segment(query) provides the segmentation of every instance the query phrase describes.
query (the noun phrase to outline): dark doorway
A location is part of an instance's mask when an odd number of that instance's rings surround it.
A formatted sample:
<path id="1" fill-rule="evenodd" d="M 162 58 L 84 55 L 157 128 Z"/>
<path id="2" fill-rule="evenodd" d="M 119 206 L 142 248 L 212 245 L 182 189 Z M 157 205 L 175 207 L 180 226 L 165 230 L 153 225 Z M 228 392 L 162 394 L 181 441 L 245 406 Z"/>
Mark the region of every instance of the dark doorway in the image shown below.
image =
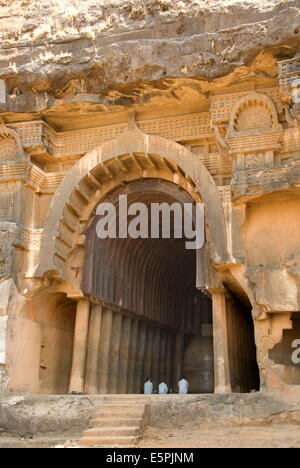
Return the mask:
<path id="1" fill-rule="evenodd" d="M 93 301 L 98 301 L 122 316 L 121 328 L 128 325 L 128 320 L 138 321 L 138 336 L 136 349 L 129 352 L 135 366 L 142 367 L 141 373 L 133 372 L 139 382 L 126 388 L 127 392 L 140 392 L 146 375 L 150 375 L 156 388 L 161 380 L 167 380 L 168 385 L 175 392 L 177 388 L 177 379 L 186 371 L 191 382 L 191 391 L 197 393 L 214 391 L 213 373 L 212 318 L 210 298 L 196 289 L 196 250 L 186 250 L 185 239 L 170 238 L 146 239 L 99 239 L 96 235 L 97 216 L 91 222 L 87 233 L 83 291 Z M 191 196 L 174 184 L 158 180 L 145 180 L 131 183 L 115 191 L 105 201 L 116 203 L 120 194 L 127 194 L 129 205 L 136 202 L 143 203 L 148 206 L 152 203 L 192 203 Z M 184 335 L 183 344 L 180 350 L 176 344 L 178 335 Z M 123 376 L 122 352 L 117 356 Z M 197 349 L 201 355 L 197 357 Z"/>
<path id="2" fill-rule="evenodd" d="M 243 302 L 232 294 L 226 301 L 227 323 L 229 354 L 229 367 L 232 391 L 238 393 L 246 393 L 260 390 L 260 385 L 259 370 L 257 362 L 257 352 L 255 344 L 254 327 L 250 304 Z"/>

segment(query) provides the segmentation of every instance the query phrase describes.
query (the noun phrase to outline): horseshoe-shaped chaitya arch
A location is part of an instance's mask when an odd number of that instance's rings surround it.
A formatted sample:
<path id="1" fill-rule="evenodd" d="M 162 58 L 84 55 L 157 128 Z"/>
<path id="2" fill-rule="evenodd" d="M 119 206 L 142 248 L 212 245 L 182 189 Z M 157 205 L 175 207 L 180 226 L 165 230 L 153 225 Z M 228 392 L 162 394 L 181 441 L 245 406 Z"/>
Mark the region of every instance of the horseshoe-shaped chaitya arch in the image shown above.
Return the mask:
<path id="1" fill-rule="evenodd" d="M 4 160 L 13 159 L 26 160 L 26 156 L 24 151 L 20 137 L 17 132 L 10 128 L 4 125 L 0 125 L 0 140 L 2 144 L 2 148 L 3 146 L 3 141 L 7 140 L 7 141 L 11 143 L 13 142 L 14 143 L 14 147 L 11 154 L 1 154 L 1 159 Z M 2 152 L 3 153 L 3 149 Z"/>
<path id="2" fill-rule="evenodd" d="M 115 139 L 104 143 L 80 159 L 66 176 L 62 182 L 52 200 L 44 228 L 41 250 L 41 259 L 36 274 L 41 277 L 50 272 L 57 273 L 65 280 L 62 264 L 56 257 L 63 258 L 65 256 L 57 253 L 57 240 L 60 236 L 59 229 L 60 223 L 69 224 L 64 218 L 65 206 L 71 206 L 76 215 L 76 211 L 70 202 L 74 192 L 88 204 L 87 196 L 80 188 L 81 181 L 86 177 L 93 180 L 96 190 L 101 188 L 101 182 L 94 177 L 93 171 L 102 165 L 105 171 L 109 171 L 107 163 L 118 162 L 122 167 L 123 172 L 126 172 L 126 166 L 122 157 L 126 155 L 143 154 L 150 159 L 154 155 L 162 160 L 175 166 L 174 173 L 177 167 L 180 172 L 184 174 L 185 178 L 193 183 L 200 195 L 206 207 L 206 218 L 209 229 L 209 234 L 215 263 L 223 264 L 228 260 L 226 230 L 224 213 L 220 197 L 214 181 L 207 169 L 197 157 L 184 147 L 174 142 L 161 137 L 145 134 L 134 126 Z"/>

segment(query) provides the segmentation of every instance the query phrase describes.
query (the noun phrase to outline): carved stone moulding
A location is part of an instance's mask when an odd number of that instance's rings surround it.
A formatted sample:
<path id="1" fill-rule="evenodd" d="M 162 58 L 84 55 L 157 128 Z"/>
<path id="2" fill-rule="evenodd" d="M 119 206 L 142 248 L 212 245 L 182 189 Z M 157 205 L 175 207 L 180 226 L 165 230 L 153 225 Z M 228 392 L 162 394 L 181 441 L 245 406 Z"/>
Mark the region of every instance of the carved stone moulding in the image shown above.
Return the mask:
<path id="1" fill-rule="evenodd" d="M 233 155 L 241 153 L 246 153 L 263 151 L 274 150 L 281 150 L 281 141 L 283 133 L 282 132 L 273 132 L 262 134 L 251 134 L 253 135 L 245 134 L 240 134 L 233 138 L 230 138 L 227 140 L 230 148 L 229 153 Z"/>
<path id="2" fill-rule="evenodd" d="M 50 154 L 56 157 L 61 158 L 71 155 L 83 155 L 97 146 L 102 143 L 119 137 L 126 129 L 126 123 L 110 125 L 104 125 L 99 127 L 80 130 L 75 130 L 63 132 L 56 132 L 53 128 L 43 121 L 28 122 L 16 123 L 9 125 L 19 134 L 24 147 L 34 147 L 44 146 Z M 137 122 L 138 127 L 145 133 L 164 137 L 174 141 L 183 141 L 215 136 L 210 126 L 210 116 L 209 112 L 201 112 L 199 113 L 189 114 L 142 121 Z"/>
<path id="3" fill-rule="evenodd" d="M 0 184 L 0 222 L 9 222 L 16 223 L 18 219 L 18 214 L 19 210 L 18 203 L 17 188 L 13 182 L 9 183 Z"/>
<path id="4" fill-rule="evenodd" d="M 224 124 L 229 122 L 233 108 L 240 100 L 249 94 L 246 90 L 245 92 L 241 92 L 222 95 L 217 95 L 212 97 L 211 102 L 211 126 Z M 277 112 L 279 113 L 283 112 L 283 106 L 278 86 L 277 87 L 260 90 L 260 94 L 267 96 L 273 103 L 276 107 Z"/>
<path id="5" fill-rule="evenodd" d="M 274 152 L 281 150 L 281 142 L 283 134 L 283 129 L 279 122 L 276 107 L 269 97 L 255 92 L 252 92 L 241 98 L 234 107 L 231 113 L 226 141 L 229 149 L 229 154 L 233 156 L 233 163 L 234 171 L 239 170 L 244 170 L 253 167 L 270 167 L 274 166 Z"/>
<path id="6" fill-rule="evenodd" d="M 295 189 L 300 187 L 300 161 L 295 161 L 285 167 L 261 170 L 256 170 L 252 166 L 251 170 L 242 171 L 238 171 L 234 173 L 231 186 L 233 193 L 233 198 L 236 200 L 244 196 L 254 195 L 281 190 L 286 190 Z"/>
<path id="7" fill-rule="evenodd" d="M 0 184 L 8 183 L 12 180 L 22 182 L 36 191 L 47 193 L 53 193 L 62 181 L 65 175 L 65 172 L 46 173 L 29 161 L 10 161 L 8 165 L 5 160 L 0 166 Z"/>
<path id="8" fill-rule="evenodd" d="M 19 135 L 13 130 L 4 126 L 0 126 L 0 160 L 4 162 L 14 161 L 18 159 L 25 160 L 25 155 Z"/>
<path id="9" fill-rule="evenodd" d="M 300 187 L 300 160 L 298 159 L 296 160 L 292 160 L 289 165 L 290 165 L 290 178 L 291 184 L 295 187 Z"/>
<path id="10" fill-rule="evenodd" d="M 33 229 L 22 226 L 19 230 L 18 235 L 15 241 L 15 245 L 25 250 L 31 251 L 35 251 L 39 252 L 40 248 L 43 231 L 43 229 L 39 228 Z"/>
<path id="11" fill-rule="evenodd" d="M 278 63 L 279 73 L 280 92 L 281 92 L 283 99 L 282 99 L 285 103 L 286 118 L 288 122 L 291 127 L 300 127 L 300 54 L 297 54 L 293 59 L 282 61 Z"/>
<path id="12" fill-rule="evenodd" d="M 244 137 L 248 136 L 265 135 L 269 133 L 273 133 L 282 132 L 282 128 L 279 122 L 276 108 L 273 102 L 265 95 L 254 92 L 252 92 L 240 99 L 234 107 L 231 114 L 228 131 L 227 139 L 230 140 L 240 136 Z"/>
<path id="13" fill-rule="evenodd" d="M 282 146 L 281 153 L 291 157 L 291 155 L 296 156 L 300 156 L 300 128 L 289 128 L 284 131 L 284 133 L 282 141 Z"/>
<path id="14" fill-rule="evenodd" d="M 281 61 L 278 62 L 279 74 L 280 93 L 289 97 L 292 97 L 293 90 L 295 89 L 295 81 L 300 80 L 300 54 L 297 54 L 293 59 Z"/>

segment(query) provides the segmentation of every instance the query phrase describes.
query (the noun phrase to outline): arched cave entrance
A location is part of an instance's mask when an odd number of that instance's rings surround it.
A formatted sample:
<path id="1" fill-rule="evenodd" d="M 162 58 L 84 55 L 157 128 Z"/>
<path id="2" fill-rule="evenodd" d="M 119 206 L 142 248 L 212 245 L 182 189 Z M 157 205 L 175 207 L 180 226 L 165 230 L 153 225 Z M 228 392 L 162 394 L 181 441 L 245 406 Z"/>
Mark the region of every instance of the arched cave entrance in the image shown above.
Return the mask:
<path id="1" fill-rule="evenodd" d="M 100 343 L 104 346 L 109 338 L 110 345 L 105 349 L 100 350 L 98 377 L 98 392 L 103 393 L 138 393 L 142 391 L 145 376 L 151 376 L 156 389 L 161 380 L 166 381 L 170 388 L 176 392 L 178 379 L 184 375 L 190 382 L 192 393 L 209 393 L 214 391 L 214 376 L 211 298 L 196 288 L 197 264 L 197 255 L 199 269 L 201 253 L 186 249 L 185 238 L 179 239 L 174 237 L 174 228 L 171 233 L 171 238 L 143 239 L 99 239 L 96 234 L 96 225 L 100 218 L 96 216 L 90 223 L 86 237 L 86 249 L 83 282 L 83 292 L 94 303 L 102 303 L 102 327 Z M 144 203 L 149 209 L 151 203 L 193 203 L 192 197 L 173 183 L 158 180 L 145 180 L 131 183 L 116 190 L 106 199 L 115 205 L 121 195 L 127 194 L 129 207 L 134 202 Z M 105 353 L 109 355 L 109 364 L 104 363 Z M 170 226 L 175 227 L 173 217 Z"/>
<path id="2" fill-rule="evenodd" d="M 194 251 L 188 252 L 183 247 L 184 242 L 177 239 L 135 240 L 118 239 L 99 241 L 92 234 L 95 218 L 95 205 L 100 201 L 109 201 L 119 193 L 128 193 L 134 202 L 199 201 L 198 189 L 205 204 L 210 244 L 219 263 L 224 266 L 229 262 L 225 217 L 217 186 L 207 169 L 197 157 L 182 146 L 160 137 L 143 134 L 139 129 L 131 127 L 118 138 L 105 143 L 82 158 L 66 176 L 53 198 L 44 229 L 40 261 L 36 274 L 40 277 L 53 274 L 62 280 L 61 289 L 71 301 L 76 318 L 73 330 L 73 349 L 68 351 L 68 359 L 72 360 L 69 391 L 96 393 L 140 392 L 145 376 L 150 375 L 156 383 L 163 377 L 175 392 L 177 379 L 184 373 L 191 383 L 191 391 L 213 391 L 213 383 L 215 392 L 246 391 L 259 388 L 259 384 L 251 307 L 236 291 L 230 274 L 223 278 L 224 288 L 218 279 L 216 290 L 209 279 L 212 297 L 203 294 L 196 286 L 205 284 L 201 276 L 205 270 L 204 256 Z M 146 181 L 163 183 L 165 187 L 134 190 L 134 184 Z M 255 370 L 249 372 L 246 382 L 244 367 Z M 231 301 L 234 305 L 234 314 L 229 311 Z M 43 380 L 47 379 L 48 369 L 44 369 Z"/>
<path id="3" fill-rule="evenodd" d="M 174 231 L 170 238 L 145 239 L 119 238 L 99 239 L 96 234 L 96 228 L 99 218 L 94 212 L 86 232 L 85 257 L 82 290 L 93 306 L 101 307 L 101 326 L 99 330 L 99 354 L 97 362 L 97 393 L 141 393 L 146 376 L 152 377 L 155 389 L 163 379 L 175 393 L 178 379 L 184 375 L 189 381 L 191 393 L 214 393 L 214 356 L 212 302 L 208 293 L 204 293 L 195 286 L 201 282 L 204 271 L 204 251 L 186 250 L 186 238 L 174 239 Z M 251 309 L 232 294 L 226 294 L 226 313 L 230 385 L 233 392 L 247 392 L 260 389 Z M 152 203 L 190 203 L 194 201 L 190 195 L 175 184 L 157 179 L 148 179 L 129 183 L 116 188 L 104 201 L 117 205 L 120 195 L 127 195 L 128 206 L 136 202 L 143 203 L 149 208 Z M 86 379 L 86 391 L 90 391 L 88 384 L 90 370 L 87 364 Z"/>

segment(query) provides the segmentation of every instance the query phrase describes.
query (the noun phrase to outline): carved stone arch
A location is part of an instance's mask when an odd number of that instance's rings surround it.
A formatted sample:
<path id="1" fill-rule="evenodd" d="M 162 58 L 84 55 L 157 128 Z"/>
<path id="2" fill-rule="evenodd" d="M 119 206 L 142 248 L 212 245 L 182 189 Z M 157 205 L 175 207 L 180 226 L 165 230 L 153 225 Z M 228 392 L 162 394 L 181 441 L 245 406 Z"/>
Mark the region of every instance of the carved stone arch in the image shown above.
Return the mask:
<path id="1" fill-rule="evenodd" d="M 240 134 L 250 133 L 255 134 L 273 132 L 283 130 L 279 122 L 276 107 L 270 98 L 262 94 L 256 92 L 252 92 L 239 100 L 234 107 L 231 114 L 229 125 L 229 132 L 228 136 L 231 138 Z"/>
<path id="2" fill-rule="evenodd" d="M 5 126 L 0 126 L 0 161 L 12 161 L 18 159 L 25 159 L 25 155 L 19 135 L 13 130 Z"/>
<path id="3" fill-rule="evenodd" d="M 222 264 L 228 261 L 226 226 L 224 212 L 218 190 L 212 177 L 206 168 L 195 155 L 179 144 L 161 137 L 145 134 L 136 127 L 126 131 L 116 139 L 104 143 L 80 159 L 65 177 L 52 200 L 47 217 L 42 238 L 40 263 L 35 274 L 40 277 L 50 273 L 59 275 L 63 279 L 67 279 L 67 258 L 78 243 L 78 239 L 83 226 L 88 220 L 91 215 L 96 203 L 104 194 L 108 194 L 123 183 L 143 178 L 154 178 L 161 177 L 174 183 L 182 184 L 187 191 L 197 189 L 206 207 L 206 219 L 209 231 L 209 238 L 214 263 Z"/>

